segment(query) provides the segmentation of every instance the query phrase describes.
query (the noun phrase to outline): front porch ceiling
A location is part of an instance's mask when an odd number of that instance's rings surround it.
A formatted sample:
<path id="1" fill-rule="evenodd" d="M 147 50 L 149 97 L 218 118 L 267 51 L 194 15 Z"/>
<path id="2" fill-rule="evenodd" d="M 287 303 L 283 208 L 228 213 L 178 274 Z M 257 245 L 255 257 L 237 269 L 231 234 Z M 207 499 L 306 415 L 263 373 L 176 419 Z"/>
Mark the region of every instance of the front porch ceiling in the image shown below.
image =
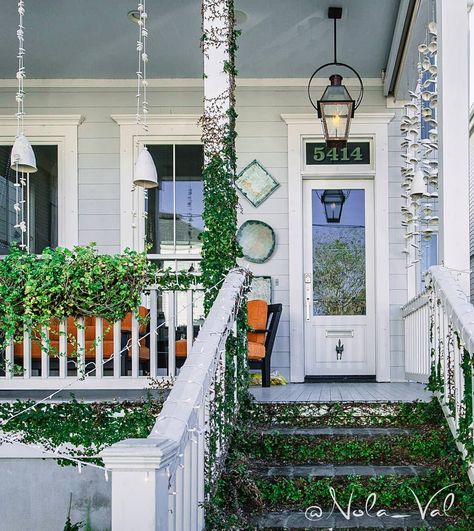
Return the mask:
<path id="1" fill-rule="evenodd" d="M 247 20 L 243 23 L 237 62 L 241 78 L 308 78 L 317 66 L 332 60 L 332 24 L 327 18 L 327 7 L 333 4 L 344 8 L 343 20 L 339 24 L 339 40 L 340 60 L 352 64 L 365 78 L 380 78 L 381 70 L 386 67 L 400 0 L 240 0 L 236 0 L 236 8 L 247 15 Z M 127 19 L 127 11 L 137 8 L 135 0 L 51 0 L 47 2 L 27 1 L 26 24 L 27 73 L 29 78 L 131 78 L 135 77 L 136 57 L 134 46 L 138 28 Z M 161 0 L 148 4 L 150 34 L 149 45 L 150 58 L 149 75 L 155 78 L 202 78 L 202 58 L 199 46 L 201 33 L 200 0 Z M 17 40 L 16 36 L 17 14 L 16 1 L 4 2 L 0 26 L 2 49 L 0 61 L 0 79 L 13 78 L 16 72 Z"/>

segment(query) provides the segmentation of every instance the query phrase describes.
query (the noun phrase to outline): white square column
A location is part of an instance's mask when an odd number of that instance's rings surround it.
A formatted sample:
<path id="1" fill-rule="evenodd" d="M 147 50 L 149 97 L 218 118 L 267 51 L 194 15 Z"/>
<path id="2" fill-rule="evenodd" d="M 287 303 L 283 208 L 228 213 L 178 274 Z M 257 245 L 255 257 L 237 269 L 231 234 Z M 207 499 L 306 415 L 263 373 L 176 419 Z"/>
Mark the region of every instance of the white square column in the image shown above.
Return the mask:
<path id="1" fill-rule="evenodd" d="M 469 29 L 467 4 L 466 0 L 437 0 L 438 46 L 438 74 L 439 105 L 438 120 L 439 142 L 439 180 L 440 216 L 439 249 L 440 261 L 444 266 L 460 271 L 459 279 L 465 292 L 469 294 L 469 272 L 470 262 L 469 239 Z"/>

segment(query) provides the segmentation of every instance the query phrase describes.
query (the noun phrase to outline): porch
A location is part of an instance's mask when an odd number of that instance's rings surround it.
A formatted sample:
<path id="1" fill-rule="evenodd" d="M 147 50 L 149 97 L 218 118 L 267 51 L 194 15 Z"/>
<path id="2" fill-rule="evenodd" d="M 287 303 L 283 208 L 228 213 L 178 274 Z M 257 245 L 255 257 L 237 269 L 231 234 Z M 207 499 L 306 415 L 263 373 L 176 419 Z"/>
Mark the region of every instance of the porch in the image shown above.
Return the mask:
<path id="1" fill-rule="evenodd" d="M 307 383 L 303 384 L 290 384 L 282 386 L 274 386 L 270 388 L 251 388 L 251 393 L 258 403 L 287 403 L 291 402 L 312 403 L 350 403 L 403 402 L 430 401 L 433 395 L 424 384 L 412 383 Z"/>

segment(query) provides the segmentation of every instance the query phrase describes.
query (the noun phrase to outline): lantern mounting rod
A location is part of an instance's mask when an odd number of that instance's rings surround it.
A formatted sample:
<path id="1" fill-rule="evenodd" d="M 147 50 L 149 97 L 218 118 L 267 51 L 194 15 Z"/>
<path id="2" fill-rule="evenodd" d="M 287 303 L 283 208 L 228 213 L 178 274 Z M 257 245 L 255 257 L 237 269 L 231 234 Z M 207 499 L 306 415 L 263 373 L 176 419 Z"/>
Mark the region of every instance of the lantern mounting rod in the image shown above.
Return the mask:
<path id="1" fill-rule="evenodd" d="M 342 17 L 342 8 L 338 7 L 329 7 L 328 12 L 328 18 L 334 20 L 334 64 L 337 64 L 337 20 L 340 20 Z"/>
<path id="2" fill-rule="evenodd" d="M 364 93 L 364 86 L 360 75 L 354 68 L 347 64 L 339 62 L 337 59 L 337 20 L 342 19 L 342 14 L 343 8 L 339 7 L 328 7 L 328 19 L 334 20 L 334 61 L 325 64 L 319 67 L 312 75 L 308 84 L 308 96 L 311 103 L 314 108 L 317 108 L 311 96 L 311 84 L 317 73 L 318 73 L 325 68 L 331 66 L 339 66 L 348 69 L 354 73 L 360 84 L 360 94 L 354 105 L 354 110 L 357 110 L 362 101 Z"/>

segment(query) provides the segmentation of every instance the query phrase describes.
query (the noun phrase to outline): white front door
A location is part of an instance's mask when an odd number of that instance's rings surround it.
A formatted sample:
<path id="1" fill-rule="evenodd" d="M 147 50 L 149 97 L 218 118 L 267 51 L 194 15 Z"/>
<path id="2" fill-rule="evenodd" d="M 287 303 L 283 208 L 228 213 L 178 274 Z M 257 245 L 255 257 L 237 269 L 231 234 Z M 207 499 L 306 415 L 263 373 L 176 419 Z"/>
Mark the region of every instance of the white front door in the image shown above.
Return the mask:
<path id="1" fill-rule="evenodd" d="M 372 181 L 355 180 L 305 181 L 303 186 L 304 224 L 304 278 L 305 312 L 305 376 L 375 376 L 374 259 L 374 213 Z"/>

